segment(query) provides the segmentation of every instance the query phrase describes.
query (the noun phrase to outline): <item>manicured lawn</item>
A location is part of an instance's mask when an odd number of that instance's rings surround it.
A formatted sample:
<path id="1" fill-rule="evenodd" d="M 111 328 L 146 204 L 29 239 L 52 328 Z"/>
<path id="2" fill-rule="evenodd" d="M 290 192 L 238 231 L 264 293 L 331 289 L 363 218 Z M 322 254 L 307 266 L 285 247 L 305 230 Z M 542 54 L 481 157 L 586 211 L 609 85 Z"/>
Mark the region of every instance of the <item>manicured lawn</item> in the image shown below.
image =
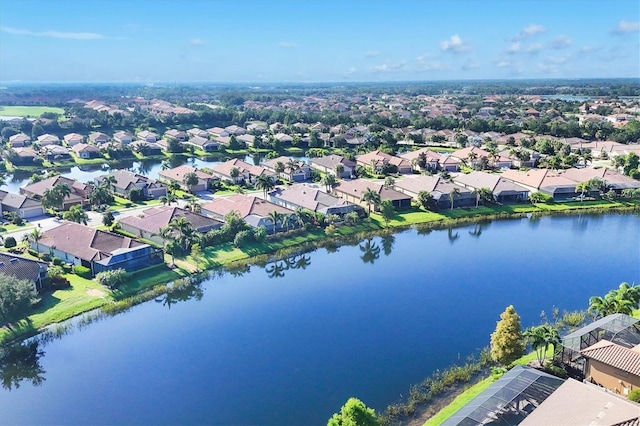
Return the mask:
<path id="1" fill-rule="evenodd" d="M 424 423 L 424 426 L 436 426 L 441 424 L 478 395 L 488 388 L 495 380 L 491 377 L 484 379 L 467 389 L 455 398 L 451 403 L 441 410 L 434 416 Z"/>
<path id="2" fill-rule="evenodd" d="M 55 107 L 28 106 L 0 106 L 0 115 L 7 116 L 14 116 L 25 117 L 29 116 L 34 117 L 38 117 L 42 114 L 46 112 L 51 112 L 59 114 L 64 114 L 64 109 Z"/>

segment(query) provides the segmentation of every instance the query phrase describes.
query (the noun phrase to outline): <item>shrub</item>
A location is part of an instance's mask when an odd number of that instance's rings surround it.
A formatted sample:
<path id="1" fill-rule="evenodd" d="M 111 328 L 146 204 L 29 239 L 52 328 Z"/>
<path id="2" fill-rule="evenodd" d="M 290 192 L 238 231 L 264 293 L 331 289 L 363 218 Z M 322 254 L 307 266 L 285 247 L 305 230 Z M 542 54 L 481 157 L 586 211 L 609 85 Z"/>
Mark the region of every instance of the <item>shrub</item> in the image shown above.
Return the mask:
<path id="1" fill-rule="evenodd" d="M 557 377 L 564 378 L 564 379 L 568 378 L 568 374 L 566 370 L 563 368 L 555 365 L 551 362 L 547 362 L 544 368 L 544 370 L 547 372 Z"/>
<path id="2" fill-rule="evenodd" d="M 0 233 L 5 232 L 6 232 L 6 228 L 0 226 Z"/>
<path id="3" fill-rule="evenodd" d="M 5 248 L 11 248 L 16 247 L 17 243 L 14 237 L 12 236 L 10 236 L 5 238 L 4 245 Z"/>
<path id="4" fill-rule="evenodd" d="M 42 260 L 46 262 L 50 262 L 51 260 L 51 255 L 47 253 L 40 255 L 41 260 Z"/>
<path id="5" fill-rule="evenodd" d="M 110 288 L 117 288 L 125 281 L 127 274 L 125 270 L 120 268 L 114 270 L 99 272 L 101 273 L 96 274 L 96 280 L 102 285 L 104 285 Z"/>
<path id="6" fill-rule="evenodd" d="M 234 239 L 234 244 L 238 247 L 240 247 L 245 244 L 251 242 L 254 238 L 253 232 L 250 230 L 242 230 L 237 233 Z"/>
<path id="7" fill-rule="evenodd" d="M 28 253 L 29 254 L 35 257 L 39 257 L 39 253 L 34 249 L 29 248 L 27 251 Z"/>
<path id="8" fill-rule="evenodd" d="M 62 265 L 63 262 L 62 259 L 61 259 L 57 257 L 53 257 L 52 260 L 53 265 L 59 266 Z"/>
<path id="9" fill-rule="evenodd" d="M 634 389 L 629 393 L 628 398 L 631 401 L 640 403 L 640 389 Z"/>
<path id="10" fill-rule="evenodd" d="M 91 277 L 91 270 L 88 268 L 84 266 L 80 265 L 75 265 L 73 268 L 73 273 L 77 275 L 84 278 L 90 279 Z"/>
<path id="11" fill-rule="evenodd" d="M 55 290 L 59 289 L 63 289 L 71 287 L 70 281 L 66 278 L 63 276 L 56 276 L 50 278 L 50 286 Z"/>

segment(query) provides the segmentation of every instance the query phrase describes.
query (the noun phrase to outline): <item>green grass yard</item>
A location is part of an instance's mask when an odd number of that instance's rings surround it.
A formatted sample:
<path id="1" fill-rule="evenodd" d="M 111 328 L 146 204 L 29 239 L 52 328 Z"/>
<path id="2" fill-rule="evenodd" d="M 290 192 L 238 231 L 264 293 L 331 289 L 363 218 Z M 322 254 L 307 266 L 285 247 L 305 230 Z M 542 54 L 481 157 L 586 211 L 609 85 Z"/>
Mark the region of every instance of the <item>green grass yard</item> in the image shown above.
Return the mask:
<path id="1" fill-rule="evenodd" d="M 38 117 L 42 114 L 46 112 L 50 112 L 60 114 L 64 114 L 64 109 L 55 107 L 27 106 L 0 106 L 0 115 L 3 116 L 30 117 Z"/>

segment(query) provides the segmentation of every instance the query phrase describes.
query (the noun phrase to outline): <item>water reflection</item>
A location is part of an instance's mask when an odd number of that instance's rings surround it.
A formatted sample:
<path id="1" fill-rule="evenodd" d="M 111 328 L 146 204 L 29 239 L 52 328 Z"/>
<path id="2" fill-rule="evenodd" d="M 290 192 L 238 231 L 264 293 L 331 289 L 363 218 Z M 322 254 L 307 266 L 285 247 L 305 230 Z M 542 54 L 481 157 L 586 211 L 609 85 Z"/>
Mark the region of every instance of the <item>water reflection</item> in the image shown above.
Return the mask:
<path id="1" fill-rule="evenodd" d="M 311 257 L 306 254 L 301 254 L 288 257 L 271 263 L 264 268 L 269 278 L 280 278 L 284 277 L 286 271 L 291 270 L 301 269 L 303 270 L 310 266 L 311 262 Z"/>
<path id="2" fill-rule="evenodd" d="M 572 229 L 576 230 L 577 231 L 583 232 L 587 229 L 588 223 L 588 216 L 583 214 L 579 214 L 579 215 L 573 218 L 572 221 Z"/>
<path id="3" fill-rule="evenodd" d="M 448 230 L 448 239 L 451 244 L 453 244 L 456 240 L 460 238 L 459 233 L 456 231 L 457 232 L 453 233 L 453 227 L 449 227 Z"/>
<path id="4" fill-rule="evenodd" d="M 206 278 L 212 278 L 212 275 L 203 274 L 201 275 L 193 275 L 186 279 L 174 281 L 174 283 L 164 295 L 155 299 L 155 303 L 162 303 L 163 306 L 167 306 L 170 310 L 171 305 L 181 302 L 192 300 L 200 301 L 204 295 L 202 284 Z"/>
<path id="5" fill-rule="evenodd" d="M 45 380 L 44 376 L 45 372 L 40 363 L 40 359 L 44 355 L 44 351 L 39 350 L 39 341 L 32 341 L 29 343 L 24 343 L 0 347 L 0 380 L 2 387 L 10 391 L 19 388 L 23 381 L 39 387 Z"/>
<path id="6" fill-rule="evenodd" d="M 485 220 L 486 221 L 481 221 L 474 225 L 473 231 L 469 231 L 469 235 L 478 238 L 482 235 L 483 231 L 484 231 L 488 228 L 491 223 L 491 221 Z"/>
<path id="7" fill-rule="evenodd" d="M 363 253 L 360 257 L 364 263 L 369 263 L 374 264 L 375 260 L 377 260 L 380 256 L 380 252 L 381 250 L 379 246 L 374 242 L 372 238 L 368 238 L 364 243 L 359 245 L 359 250 Z"/>
<path id="8" fill-rule="evenodd" d="M 382 235 L 381 238 L 382 250 L 385 255 L 385 256 L 389 256 L 391 254 L 396 237 L 392 234 L 390 233 L 388 234 Z"/>

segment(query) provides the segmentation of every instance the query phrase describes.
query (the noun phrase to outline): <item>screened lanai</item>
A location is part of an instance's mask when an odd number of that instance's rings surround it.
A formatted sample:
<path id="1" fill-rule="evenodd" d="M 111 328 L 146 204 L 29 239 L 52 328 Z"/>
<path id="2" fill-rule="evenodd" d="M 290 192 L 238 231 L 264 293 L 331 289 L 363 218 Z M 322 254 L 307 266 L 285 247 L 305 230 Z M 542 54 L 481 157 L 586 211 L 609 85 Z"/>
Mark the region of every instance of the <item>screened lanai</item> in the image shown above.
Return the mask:
<path id="1" fill-rule="evenodd" d="M 442 426 L 501 425 L 517 425 L 561 385 L 563 380 L 538 370 L 522 366 L 516 366 L 509 371 L 501 378 L 444 422 Z"/>
<path id="2" fill-rule="evenodd" d="M 562 348 L 559 355 L 560 355 L 562 363 L 582 371 L 583 367 L 583 363 L 580 355 L 580 351 L 604 339 L 610 341 L 626 348 L 630 348 L 640 344 L 640 320 L 623 314 L 611 314 L 575 331 L 562 338 Z"/>

